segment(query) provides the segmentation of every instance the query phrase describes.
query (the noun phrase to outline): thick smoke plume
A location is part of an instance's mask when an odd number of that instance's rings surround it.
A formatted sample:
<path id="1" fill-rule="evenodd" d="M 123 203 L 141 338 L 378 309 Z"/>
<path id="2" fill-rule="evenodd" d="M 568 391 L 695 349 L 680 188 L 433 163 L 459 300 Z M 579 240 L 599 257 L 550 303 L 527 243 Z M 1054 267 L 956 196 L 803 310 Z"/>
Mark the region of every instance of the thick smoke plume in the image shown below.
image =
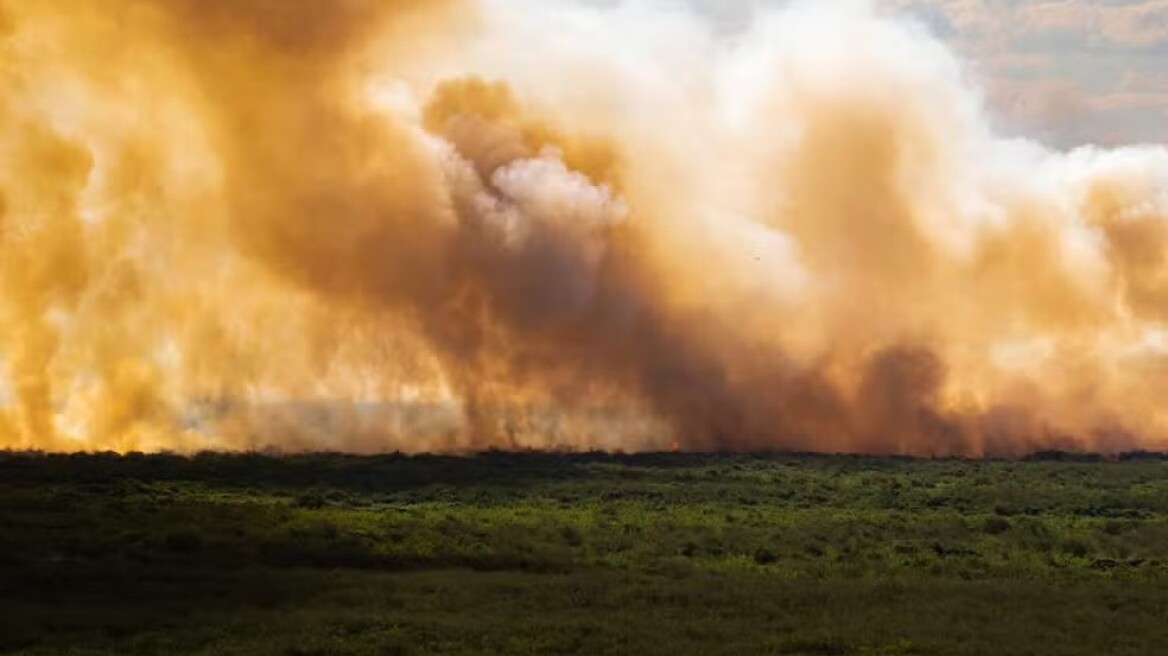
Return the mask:
<path id="1" fill-rule="evenodd" d="M 1168 150 L 1156 147 L 1058 152 L 996 135 L 966 69 L 920 26 L 865 3 L 813 3 L 760 14 L 741 31 L 718 30 L 681 10 L 645 2 L 606 7 L 550 0 L 102 0 L 0 0 L 0 447 L 59 449 L 333 448 L 369 451 L 538 447 L 649 449 L 781 448 L 923 454 L 1017 454 L 1040 448 L 1158 448 L 1168 423 Z"/>

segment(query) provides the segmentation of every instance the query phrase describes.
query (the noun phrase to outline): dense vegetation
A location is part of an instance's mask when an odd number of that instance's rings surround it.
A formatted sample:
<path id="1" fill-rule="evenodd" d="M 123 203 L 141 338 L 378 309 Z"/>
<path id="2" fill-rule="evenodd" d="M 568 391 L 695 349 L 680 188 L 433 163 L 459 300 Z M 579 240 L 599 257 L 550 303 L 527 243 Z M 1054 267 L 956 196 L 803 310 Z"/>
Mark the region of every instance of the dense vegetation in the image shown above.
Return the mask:
<path id="1" fill-rule="evenodd" d="M 31 654 L 809 654 L 1032 654 L 1085 655 L 1168 654 L 1168 460 L 1137 453 L 1115 460 L 1047 454 L 1024 461 L 972 461 L 770 454 L 736 455 L 483 454 L 473 457 L 303 455 L 57 455 L 0 453 L 0 652 Z"/>

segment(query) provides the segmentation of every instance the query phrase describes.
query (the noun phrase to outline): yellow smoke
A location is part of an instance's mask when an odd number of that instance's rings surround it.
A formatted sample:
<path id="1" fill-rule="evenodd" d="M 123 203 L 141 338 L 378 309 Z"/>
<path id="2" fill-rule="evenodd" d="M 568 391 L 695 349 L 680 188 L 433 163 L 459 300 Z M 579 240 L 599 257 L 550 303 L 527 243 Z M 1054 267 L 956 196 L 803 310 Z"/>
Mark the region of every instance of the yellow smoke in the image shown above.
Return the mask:
<path id="1" fill-rule="evenodd" d="M 1158 448 L 1168 428 L 1160 403 L 1168 390 L 1168 153 L 1159 147 L 1059 152 L 996 136 L 962 65 L 917 26 L 863 4 L 799 6 L 759 16 L 746 30 L 727 37 L 693 16 L 648 2 L 601 8 L 568 1 L 0 0 L 0 448 L 129 450 L 227 448 L 458 450 L 489 447 L 658 448 L 783 448 L 933 454 L 1016 454 L 1039 448 Z"/>

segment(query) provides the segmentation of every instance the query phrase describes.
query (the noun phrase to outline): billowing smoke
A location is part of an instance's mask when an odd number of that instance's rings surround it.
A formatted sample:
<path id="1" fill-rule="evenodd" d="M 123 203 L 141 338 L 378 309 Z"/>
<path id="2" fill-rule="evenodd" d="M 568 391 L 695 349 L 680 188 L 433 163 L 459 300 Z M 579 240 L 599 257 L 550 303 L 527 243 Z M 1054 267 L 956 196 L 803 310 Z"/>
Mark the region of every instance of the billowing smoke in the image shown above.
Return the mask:
<path id="1" fill-rule="evenodd" d="M 104 0 L 0 0 L 0 447 L 61 449 L 331 448 L 367 451 L 502 448 L 765 448 L 929 454 L 1016 454 L 1039 448 L 1155 449 L 1168 429 L 1168 191 L 1168 150 L 1158 147 L 1060 152 L 997 136 L 963 65 L 917 24 L 865 3 L 807 3 L 758 14 L 744 29 L 727 31 L 676 8 L 646 2 L 599 6 L 561 0 Z"/>

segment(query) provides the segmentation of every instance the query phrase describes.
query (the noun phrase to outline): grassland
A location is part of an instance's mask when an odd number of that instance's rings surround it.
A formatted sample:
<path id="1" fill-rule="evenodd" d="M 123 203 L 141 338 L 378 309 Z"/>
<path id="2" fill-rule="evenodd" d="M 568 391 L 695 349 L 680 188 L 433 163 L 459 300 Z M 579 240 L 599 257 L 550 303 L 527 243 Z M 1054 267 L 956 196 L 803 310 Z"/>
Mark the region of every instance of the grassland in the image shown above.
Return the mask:
<path id="1" fill-rule="evenodd" d="M 1048 453 L 1025 461 L 968 461 L 769 454 L 729 455 L 482 454 L 474 457 L 198 455 L 55 455 L 0 453 L 0 652 L 22 654 L 626 654 L 1168 655 L 1168 460 L 1139 453 L 1113 461 Z"/>

